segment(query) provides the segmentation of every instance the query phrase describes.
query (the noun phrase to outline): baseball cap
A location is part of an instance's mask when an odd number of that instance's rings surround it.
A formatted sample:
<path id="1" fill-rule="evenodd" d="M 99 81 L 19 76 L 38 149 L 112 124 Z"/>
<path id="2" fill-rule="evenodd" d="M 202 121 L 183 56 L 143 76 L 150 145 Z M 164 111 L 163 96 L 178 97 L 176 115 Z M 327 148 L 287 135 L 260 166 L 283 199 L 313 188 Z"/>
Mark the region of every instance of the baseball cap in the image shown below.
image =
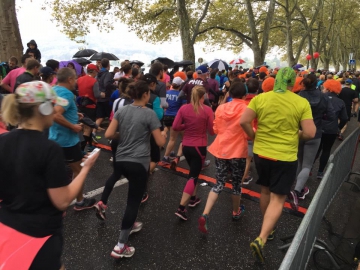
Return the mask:
<path id="1" fill-rule="evenodd" d="M 56 73 L 52 68 L 48 67 L 42 67 L 40 70 L 40 74 L 47 75 L 55 75 Z"/>
<path id="2" fill-rule="evenodd" d="M 28 104 L 35 103 L 43 103 L 47 101 L 51 101 L 54 105 L 55 104 L 62 106 L 68 106 L 68 100 L 58 97 L 55 92 L 50 85 L 44 82 L 40 81 L 32 81 L 30 82 L 24 83 L 18 86 L 15 92 L 17 96 L 17 101 L 20 103 L 24 103 Z"/>
<path id="3" fill-rule="evenodd" d="M 94 64 L 90 64 L 87 66 L 87 70 L 94 70 L 98 72 L 99 70 L 98 66 Z"/>
<path id="4" fill-rule="evenodd" d="M 184 81 L 183 79 L 179 77 L 175 77 L 173 80 L 173 83 L 177 85 L 181 85 Z"/>
<path id="5" fill-rule="evenodd" d="M 203 65 L 201 65 L 197 68 L 196 69 L 197 74 L 204 74 L 209 72 L 207 66 Z"/>
<path id="6" fill-rule="evenodd" d="M 158 84 L 157 78 L 153 75 L 149 73 L 148 73 L 144 75 L 143 78 L 148 84 L 153 83 L 153 82 L 157 84 Z"/>
<path id="7" fill-rule="evenodd" d="M 349 85 L 353 83 L 351 79 L 347 79 L 344 81 L 346 82 L 344 83 Z"/>

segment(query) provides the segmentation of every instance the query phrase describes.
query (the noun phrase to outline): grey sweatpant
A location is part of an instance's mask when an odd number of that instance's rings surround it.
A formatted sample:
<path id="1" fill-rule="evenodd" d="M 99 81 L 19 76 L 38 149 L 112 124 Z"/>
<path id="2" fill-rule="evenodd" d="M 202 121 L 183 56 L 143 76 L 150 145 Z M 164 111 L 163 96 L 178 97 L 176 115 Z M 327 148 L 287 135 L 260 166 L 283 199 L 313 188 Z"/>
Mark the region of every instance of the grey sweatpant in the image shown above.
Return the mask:
<path id="1" fill-rule="evenodd" d="M 320 145 L 321 139 L 322 138 L 317 138 L 319 139 L 314 139 L 307 141 L 300 141 L 299 143 L 298 154 L 298 163 L 297 176 L 295 190 L 299 192 L 303 189 L 306 184 L 307 180 L 308 180 L 309 174 L 313 165 L 314 160 Z"/>

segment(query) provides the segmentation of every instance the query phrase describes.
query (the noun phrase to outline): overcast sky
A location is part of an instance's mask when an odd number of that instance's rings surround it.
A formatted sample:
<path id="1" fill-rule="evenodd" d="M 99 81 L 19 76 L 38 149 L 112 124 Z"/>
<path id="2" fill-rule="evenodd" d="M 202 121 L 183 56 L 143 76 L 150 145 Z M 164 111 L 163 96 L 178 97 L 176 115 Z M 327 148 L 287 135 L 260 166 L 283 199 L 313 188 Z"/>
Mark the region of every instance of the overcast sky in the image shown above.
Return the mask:
<path id="1" fill-rule="evenodd" d="M 50 21 L 52 13 L 48 10 L 41 10 L 42 0 L 24 0 L 17 1 L 18 7 L 17 15 L 22 39 L 25 50 L 26 48 L 26 43 L 32 39 L 36 41 L 42 54 L 42 62 L 44 63 L 47 59 L 54 58 L 58 60 L 69 60 L 73 54 L 75 54 L 79 47 L 84 45 L 75 43 L 69 39 L 57 29 L 55 24 Z M 101 33 L 95 28 L 92 29 L 90 35 L 86 38 L 87 48 L 113 53 L 116 51 L 120 60 L 129 59 L 136 60 L 140 60 L 146 63 L 150 62 L 154 56 L 165 56 L 177 61 L 182 60 L 182 52 L 180 38 L 167 43 L 157 44 L 151 44 L 141 40 L 134 33 L 130 32 L 125 24 L 119 22 L 115 24 L 115 30 L 109 33 Z M 229 61 L 239 56 L 253 58 L 252 50 L 247 50 L 243 53 L 239 55 L 235 55 L 231 52 L 225 51 L 219 51 L 204 53 L 203 48 L 204 44 L 195 45 L 196 59 L 201 57 L 209 61 L 216 58 L 220 58 L 224 60 Z"/>

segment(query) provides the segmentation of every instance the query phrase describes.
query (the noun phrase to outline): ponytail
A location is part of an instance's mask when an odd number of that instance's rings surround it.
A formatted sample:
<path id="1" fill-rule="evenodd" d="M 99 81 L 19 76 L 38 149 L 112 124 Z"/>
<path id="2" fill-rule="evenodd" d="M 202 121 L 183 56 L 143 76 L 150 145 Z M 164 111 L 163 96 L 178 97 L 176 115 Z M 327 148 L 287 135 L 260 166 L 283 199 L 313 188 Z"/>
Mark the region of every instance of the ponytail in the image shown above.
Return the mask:
<path id="1" fill-rule="evenodd" d="M 200 99 L 205 95 L 206 91 L 204 87 L 198 85 L 193 88 L 191 94 L 191 103 L 196 114 L 199 114 L 199 107 L 203 108 L 202 107 L 204 106 L 200 103 Z"/>
<path id="2" fill-rule="evenodd" d="M 7 123 L 13 125 L 11 126 L 16 126 L 19 122 L 20 115 L 19 114 L 19 109 L 18 111 L 19 104 L 16 99 L 16 95 L 14 94 L 10 94 L 4 97 L 1 105 L 2 119 Z"/>

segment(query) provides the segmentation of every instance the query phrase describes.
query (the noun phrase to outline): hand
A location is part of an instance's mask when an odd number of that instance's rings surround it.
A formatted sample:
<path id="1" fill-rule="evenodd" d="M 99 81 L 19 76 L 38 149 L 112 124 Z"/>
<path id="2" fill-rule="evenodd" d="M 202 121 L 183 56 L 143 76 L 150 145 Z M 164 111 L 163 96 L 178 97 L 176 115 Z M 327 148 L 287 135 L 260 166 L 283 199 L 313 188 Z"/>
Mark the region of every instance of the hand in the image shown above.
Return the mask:
<path id="1" fill-rule="evenodd" d="M 95 130 L 98 131 L 104 131 L 106 129 L 99 127 Z"/>
<path id="2" fill-rule="evenodd" d="M 87 154 L 83 160 L 84 164 L 83 168 L 87 168 L 90 169 L 95 163 L 95 162 L 99 156 L 101 151 L 98 151 L 97 153 L 90 156 L 88 155 Z"/>
<path id="3" fill-rule="evenodd" d="M 80 121 L 82 119 L 84 118 L 84 115 L 81 113 L 77 113 Z"/>
<path id="4" fill-rule="evenodd" d="M 161 131 L 161 134 L 166 140 L 167 136 L 167 132 L 165 131 Z"/>
<path id="5" fill-rule="evenodd" d="M 101 92 L 100 96 L 102 97 L 100 98 L 105 98 L 106 97 L 105 92 Z"/>
<path id="6" fill-rule="evenodd" d="M 72 128 L 72 131 L 76 132 L 74 133 L 79 133 L 82 129 L 83 128 L 81 124 L 74 124 Z"/>

